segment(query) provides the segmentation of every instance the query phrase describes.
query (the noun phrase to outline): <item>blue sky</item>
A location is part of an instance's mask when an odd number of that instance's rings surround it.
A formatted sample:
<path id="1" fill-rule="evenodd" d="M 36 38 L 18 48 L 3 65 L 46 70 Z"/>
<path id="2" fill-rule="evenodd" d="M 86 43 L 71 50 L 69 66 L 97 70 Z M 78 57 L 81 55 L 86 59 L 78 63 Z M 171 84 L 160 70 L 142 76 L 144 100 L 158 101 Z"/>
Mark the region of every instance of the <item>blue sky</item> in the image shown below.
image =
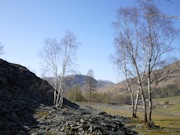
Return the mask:
<path id="1" fill-rule="evenodd" d="M 41 75 L 40 59 L 38 56 L 38 52 L 43 48 L 44 44 L 44 40 L 47 38 L 59 38 L 63 37 L 66 30 L 71 30 L 76 36 L 81 45 L 77 52 L 78 61 L 77 59 L 78 71 L 82 74 L 86 74 L 90 68 L 94 71 L 95 77 L 97 79 L 109 80 L 114 82 L 118 82 L 122 80 L 121 76 L 117 73 L 115 69 L 109 59 L 110 55 L 114 53 L 113 42 L 113 34 L 114 30 L 112 26 L 112 22 L 116 20 L 116 10 L 121 6 L 130 6 L 135 4 L 135 0 L 0 0 L 0 41 L 4 48 L 5 54 L 0 57 L 10 62 L 17 63 L 27 67 L 28 68 L 39 76 Z M 163 0 L 158 0 L 157 4 L 164 12 L 173 15 L 180 16 L 180 0 L 172 0 L 172 4 Z M 175 20 L 176 27 L 180 28 L 180 20 Z"/>

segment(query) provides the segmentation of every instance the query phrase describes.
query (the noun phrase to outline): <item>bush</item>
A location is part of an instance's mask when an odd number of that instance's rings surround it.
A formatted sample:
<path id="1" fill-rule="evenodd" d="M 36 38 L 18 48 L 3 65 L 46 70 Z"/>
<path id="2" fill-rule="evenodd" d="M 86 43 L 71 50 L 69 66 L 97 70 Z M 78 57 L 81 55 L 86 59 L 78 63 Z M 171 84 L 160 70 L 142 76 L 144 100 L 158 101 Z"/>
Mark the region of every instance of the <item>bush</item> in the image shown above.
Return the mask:
<path id="1" fill-rule="evenodd" d="M 93 93 L 92 96 L 92 101 L 95 102 L 108 104 L 110 101 L 111 94 L 109 93 L 101 93 L 103 94 L 99 93 Z"/>

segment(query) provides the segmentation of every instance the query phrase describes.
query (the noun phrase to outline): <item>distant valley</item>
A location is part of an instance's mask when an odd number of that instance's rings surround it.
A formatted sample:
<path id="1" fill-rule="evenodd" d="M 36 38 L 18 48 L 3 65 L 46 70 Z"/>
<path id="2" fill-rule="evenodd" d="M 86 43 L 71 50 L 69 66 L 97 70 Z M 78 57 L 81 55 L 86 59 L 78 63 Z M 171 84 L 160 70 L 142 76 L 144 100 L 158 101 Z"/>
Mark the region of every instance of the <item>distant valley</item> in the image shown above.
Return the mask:
<path id="1" fill-rule="evenodd" d="M 180 60 L 177 61 L 159 70 L 162 72 L 160 76 L 158 78 L 158 83 L 157 88 L 161 88 L 172 87 L 180 88 Z M 94 85 L 95 83 L 96 88 L 96 92 L 101 93 L 108 93 L 115 94 L 120 93 L 124 94 L 128 93 L 125 80 L 119 83 L 114 84 L 113 82 L 104 80 L 97 80 L 93 78 L 92 79 Z M 70 75 L 65 78 L 65 81 L 66 89 L 70 90 L 71 89 L 76 86 L 79 86 L 81 91 L 83 91 L 86 89 L 87 81 L 88 76 L 79 74 L 77 75 Z M 55 78 L 51 77 L 45 77 L 47 78 L 42 78 L 46 80 L 52 85 L 54 84 Z M 134 83 L 133 88 L 136 89 L 137 85 L 135 84 Z M 143 86 L 146 87 L 146 86 L 147 85 Z"/>
<path id="2" fill-rule="evenodd" d="M 81 88 L 79 89 L 82 90 L 82 91 L 86 89 L 88 76 L 79 74 L 77 75 L 70 75 L 65 77 L 65 83 L 64 81 L 66 88 L 66 90 L 73 89 L 73 87 L 77 86 Z M 113 82 L 106 80 L 97 80 L 93 78 L 91 78 L 94 86 L 95 86 L 95 89 L 99 89 L 109 86 L 113 86 L 114 84 Z M 53 77 L 44 77 L 46 78 L 42 78 L 48 81 L 53 87 L 55 80 L 55 78 Z"/>

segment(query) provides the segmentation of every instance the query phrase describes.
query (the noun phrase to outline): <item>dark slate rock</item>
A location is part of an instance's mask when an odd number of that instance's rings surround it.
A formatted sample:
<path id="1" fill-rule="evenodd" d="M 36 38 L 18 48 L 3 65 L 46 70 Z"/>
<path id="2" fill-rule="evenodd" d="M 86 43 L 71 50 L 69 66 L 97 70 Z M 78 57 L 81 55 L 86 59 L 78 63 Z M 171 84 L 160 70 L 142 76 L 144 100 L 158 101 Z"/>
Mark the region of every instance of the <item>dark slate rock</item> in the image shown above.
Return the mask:
<path id="1" fill-rule="evenodd" d="M 37 124 L 37 122 L 33 116 L 34 112 L 35 109 L 39 107 L 40 104 L 50 105 L 54 105 L 52 103 L 53 99 L 52 88 L 48 83 L 48 82 L 43 80 L 39 78 L 33 73 L 31 72 L 26 68 L 22 66 L 15 64 L 9 63 L 1 59 L 0 60 L 0 133 L 1 135 L 22 134 L 29 134 L 29 133 L 28 129 L 32 127 Z"/>
<path id="2" fill-rule="evenodd" d="M 1 59 L 0 60 L 0 135 L 40 135 L 49 134 L 64 135 L 68 134 L 75 135 L 90 135 L 94 134 L 99 135 L 130 135 L 137 134 L 132 129 L 125 126 L 123 122 L 124 117 L 111 116 L 104 112 L 99 112 L 89 107 L 84 106 L 80 106 L 65 99 L 64 100 L 63 108 L 53 108 L 53 88 L 45 81 L 41 79 L 24 67 L 16 64 L 9 63 Z"/>

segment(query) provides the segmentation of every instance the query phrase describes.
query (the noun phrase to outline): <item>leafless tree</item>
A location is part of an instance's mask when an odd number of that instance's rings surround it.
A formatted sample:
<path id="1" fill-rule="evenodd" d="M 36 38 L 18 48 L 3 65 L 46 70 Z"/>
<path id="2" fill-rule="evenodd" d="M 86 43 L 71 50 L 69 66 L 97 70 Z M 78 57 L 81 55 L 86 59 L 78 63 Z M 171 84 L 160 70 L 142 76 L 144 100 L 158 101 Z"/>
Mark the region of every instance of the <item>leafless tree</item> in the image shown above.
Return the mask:
<path id="1" fill-rule="evenodd" d="M 132 86 L 134 82 L 133 77 L 131 74 L 131 71 L 126 68 L 130 66 L 129 63 L 128 57 L 126 57 L 126 53 L 125 50 L 124 45 L 118 43 L 121 42 L 117 37 L 115 40 L 115 47 L 116 51 L 115 55 L 111 56 L 112 60 L 112 61 L 117 67 L 120 72 L 125 76 L 125 80 L 127 87 L 128 90 L 131 98 L 132 112 L 132 117 L 136 118 L 137 116 L 137 102 L 135 102 L 135 98 L 134 95 L 135 91 L 133 87 Z M 137 101 L 138 99 L 138 95 L 136 99 Z"/>
<path id="2" fill-rule="evenodd" d="M 141 25 L 139 21 L 140 19 L 139 13 L 139 9 L 137 8 L 120 8 L 117 12 L 117 21 L 113 23 L 114 26 L 116 31 L 115 36 L 116 56 L 115 58 L 119 61 L 121 61 L 121 63 L 114 63 L 119 67 L 121 67 L 121 72 L 123 69 L 126 79 L 130 76 L 133 77 L 137 77 L 137 83 L 139 87 L 137 91 L 141 94 L 142 99 L 144 108 L 144 121 L 147 122 L 147 109 L 145 101 L 145 97 L 143 87 L 143 80 L 146 69 L 147 64 L 145 64 L 147 60 L 146 57 L 143 57 L 143 53 L 140 50 L 140 46 L 141 46 L 139 37 L 141 33 L 140 31 L 140 27 Z M 130 84 L 127 79 L 127 84 L 129 90 L 131 88 Z M 131 90 L 130 92 L 132 96 L 132 94 Z M 132 101 L 133 105 L 134 104 L 133 102 L 135 101 Z"/>
<path id="3" fill-rule="evenodd" d="M 164 18 L 178 19 L 180 19 L 180 16 L 176 16 L 163 13 L 161 13 L 153 12 L 153 10 L 151 11 L 153 16 L 160 16 Z M 143 3 L 143 2 L 147 3 L 145 2 L 150 2 L 154 3 L 155 1 L 164 2 L 163 0 L 162 1 L 158 0 L 138 0 Z M 174 4 L 173 1 L 174 0 L 165 0 L 171 4 Z"/>
<path id="4" fill-rule="evenodd" d="M 89 90 L 89 102 L 92 102 L 92 92 L 95 88 L 96 86 L 94 80 L 93 81 L 94 76 L 94 72 L 91 68 L 87 73 L 87 77 L 88 75 L 86 82 L 87 82 L 87 86 Z"/>
<path id="5" fill-rule="evenodd" d="M 172 25 L 170 18 L 166 18 L 161 16 L 156 16 L 153 14 L 162 14 L 155 5 L 151 4 L 143 4 L 145 11 L 143 16 L 144 20 L 145 20 L 143 29 L 144 33 L 145 34 L 141 35 L 141 39 L 143 47 L 143 51 L 146 55 L 147 59 L 147 79 L 148 85 L 149 105 L 149 121 L 152 121 L 152 90 L 155 88 L 157 83 L 154 83 L 156 85 L 152 85 L 156 78 L 153 74 L 153 71 L 157 70 L 163 67 L 168 62 L 167 59 L 172 59 L 172 57 L 168 54 L 174 50 L 172 43 L 179 35 L 179 30 L 176 30 Z"/>
<path id="6" fill-rule="evenodd" d="M 72 70 L 73 66 L 76 56 L 76 51 L 78 47 L 79 43 L 77 42 L 76 38 L 72 32 L 68 31 L 64 34 L 66 35 L 59 41 L 58 41 L 55 39 L 46 39 L 44 48 L 41 50 L 40 55 L 43 60 L 45 65 L 44 68 L 47 71 L 55 78 L 55 83 L 54 88 L 55 86 L 54 95 L 54 103 L 55 107 L 62 107 L 63 103 L 64 82 L 64 77 Z"/>
<path id="7" fill-rule="evenodd" d="M 117 21 L 113 23 L 116 31 L 115 36 L 116 58 L 116 62 L 117 66 L 122 68 L 126 77 L 127 82 L 127 86 L 132 83 L 129 83 L 127 78 L 129 75 L 133 76 L 137 78 L 137 82 L 143 103 L 144 109 L 144 122 L 152 121 L 151 117 L 152 113 L 152 98 L 151 94 L 152 90 L 152 84 L 154 79 L 152 73 L 153 71 L 163 67 L 166 62 L 167 54 L 173 50 L 172 46 L 172 42 L 178 36 L 179 32 L 171 26 L 172 23 L 169 18 L 165 18 L 161 16 L 155 16 L 154 13 L 161 14 L 161 13 L 158 9 L 153 3 L 141 3 L 140 7 L 124 8 L 120 8 L 118 11 Z M 144 94 L 143 84 L 147 82 L 148 86 L 149 104 L 150 111 L 149 112 L 149 120 L 147 116 L 147 111 L 146 100 Z"/>

